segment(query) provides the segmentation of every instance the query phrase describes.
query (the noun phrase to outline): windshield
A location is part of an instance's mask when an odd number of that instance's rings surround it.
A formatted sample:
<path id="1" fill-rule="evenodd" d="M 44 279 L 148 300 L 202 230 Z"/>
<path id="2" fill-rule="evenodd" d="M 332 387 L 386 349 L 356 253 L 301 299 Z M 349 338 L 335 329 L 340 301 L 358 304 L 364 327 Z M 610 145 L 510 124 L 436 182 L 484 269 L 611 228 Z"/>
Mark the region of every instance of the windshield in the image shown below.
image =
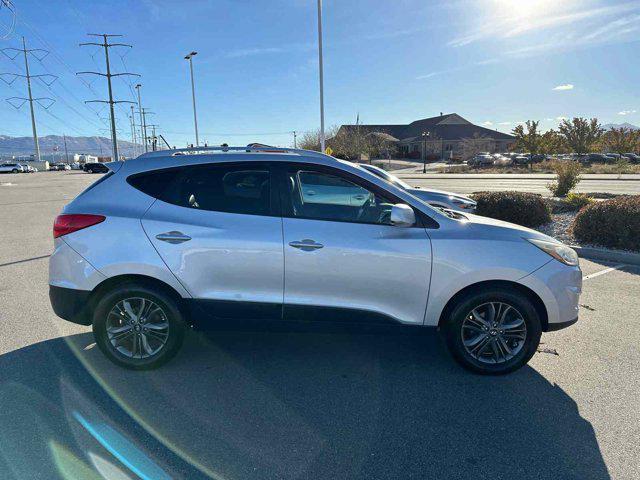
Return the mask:
<path id="1" fill-rule="evenodd" d="M 372 173 L 388 182 L 393 184 L 396 186 L 405 190 L 411 189 L 412 187 L 397 177 L 393 175 L 378 167 L 372 166 L 366 165 L 368 166 L 359 165 L 364 169 L 371 173 Z"/>

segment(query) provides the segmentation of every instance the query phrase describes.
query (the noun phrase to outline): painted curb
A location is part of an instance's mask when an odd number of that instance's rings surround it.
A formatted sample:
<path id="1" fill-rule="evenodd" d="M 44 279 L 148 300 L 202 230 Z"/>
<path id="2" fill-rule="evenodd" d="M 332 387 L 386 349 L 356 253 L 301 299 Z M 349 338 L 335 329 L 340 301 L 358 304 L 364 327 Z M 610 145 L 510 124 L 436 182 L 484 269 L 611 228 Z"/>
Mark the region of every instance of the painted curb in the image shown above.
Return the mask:
<path id="1" fill-rule="evenodd" d="M 640 265 L 640 254 L 603 249 L 575 246 L 571 246 L 578 254 L 578 256 L 583 258 L 610 262 L 621 263 L 632 265 Z"/>

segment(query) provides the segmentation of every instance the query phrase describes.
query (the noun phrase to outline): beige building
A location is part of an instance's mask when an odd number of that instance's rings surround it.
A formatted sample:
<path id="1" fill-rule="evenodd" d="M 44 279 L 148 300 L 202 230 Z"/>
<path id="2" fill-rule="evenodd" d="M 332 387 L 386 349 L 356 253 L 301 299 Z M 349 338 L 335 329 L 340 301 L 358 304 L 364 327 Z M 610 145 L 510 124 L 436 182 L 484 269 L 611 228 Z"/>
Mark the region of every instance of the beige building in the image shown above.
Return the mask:
<path id="1" fill-rule="evenodd" d="M 423 155 L 431 155 L 447 159 L 453 156 L 463 156 L 463 143 L 471 141 L 481 144 L 480 150 L 492 152 L 506 152 L 515 142 L 515 137 L 510 135 L 473 124 L 456 113 L 452 113 L 415 121 L 405 125 L 341 125 L 340 130 L 344 129 L 351 131 L 358 129 L 361 133 L 365 132 L 369 133 L 378 132 L 388 134 L 390 142 L 395 143 L 400 156 L 414 158 L 423 158 Z"/>

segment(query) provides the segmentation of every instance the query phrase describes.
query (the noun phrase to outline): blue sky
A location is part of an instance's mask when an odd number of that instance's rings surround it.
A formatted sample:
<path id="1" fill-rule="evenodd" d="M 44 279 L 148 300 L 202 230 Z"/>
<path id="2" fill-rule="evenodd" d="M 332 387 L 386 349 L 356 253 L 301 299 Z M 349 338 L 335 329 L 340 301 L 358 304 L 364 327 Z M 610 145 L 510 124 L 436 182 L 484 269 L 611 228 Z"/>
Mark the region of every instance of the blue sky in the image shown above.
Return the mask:
<path id="1" fill-rule="evenodd" d="M 528 119 L 541 120 L 544 129 L 556 126 L 561 117 L 596 116 L 604 123 L 640 123 L 639 78 L 640 1 L 538 0 L 324 0 L 325 92 L 326 125 L 354 123 L 358 111 L 362 123 L 403 123 L 443 113 L 456 112 L 471 121 L 507 132 L 517 123 Z M 42 62 L 32 58 L 31 74 L 50 73 L 60 76 L 50 89 L 36 80 L 33 94 L 57 99 L 47 112 L 37 106 L 39 134 L 108 135 L 108 108 L 81 103 L 97 97 L 106 98 L 106 82 L 101 77 L 78 79 L 74 71 L 103 69 L 104 55 L 97 48 L 77 46 L 88 39 L 87 31 L 125 34 L 121 41 L 135 46 L 129 51 L 112 49 L 112 70 L 139 72 L 141 79 L 114 79 L 116 98 L 132 100 L 130 82 L 143 83 L 143 104 L 155 113 L 149 120 L 160 125 L 159 129 L 173 145 L 194 142 L 188 64 L 182 57 L 191 50 L 199 51 L 194 60 L 201 142 L 243 144 L 252 140 L 289 146 L 293 130 L 304 131 L 319 127 L 316 0 L 123 1 L 58 0 L 54 1 L 12 0 L 17 12 L 17 27 L 12 37 L 0 39 L 0 48 L 19 46 L 20 35 L 25 35 L 29 47 L 53 50 Z M 0 102 L 0 134 L 31 135 L 27 104 L 18 111 L 4 101 Z M 0 82 L 0 98 L 26 95 L 24 82 L 19 78 L 10 86 Z M 122 138 L 130 139 L 128 104 L 116 110 Z M 0 56 L 0 72 L 22 72 L 23 62 Z M 9 20 L 7 8 L 0 9 L 0 23 L 6 26 Z"/>

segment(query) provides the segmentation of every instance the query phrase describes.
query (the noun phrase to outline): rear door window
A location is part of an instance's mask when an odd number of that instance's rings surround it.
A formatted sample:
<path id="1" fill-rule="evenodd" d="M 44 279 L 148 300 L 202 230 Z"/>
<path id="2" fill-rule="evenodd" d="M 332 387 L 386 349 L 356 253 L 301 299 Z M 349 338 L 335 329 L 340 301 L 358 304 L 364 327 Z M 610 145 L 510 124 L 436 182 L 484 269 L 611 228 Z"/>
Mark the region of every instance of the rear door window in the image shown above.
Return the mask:
<path id="1" fill-rule="evenodd" d="M 130 177 L 128 181 L 131 185 L 149 195 L 168 203 L 187 208 L 220 212 L 256 215 L 270 215 L 272 211 L 271 173 L 268 167 L 262 164 L 242 163 L 244 164 L 218 164 L 200 165 L 168 169 Z"/>

